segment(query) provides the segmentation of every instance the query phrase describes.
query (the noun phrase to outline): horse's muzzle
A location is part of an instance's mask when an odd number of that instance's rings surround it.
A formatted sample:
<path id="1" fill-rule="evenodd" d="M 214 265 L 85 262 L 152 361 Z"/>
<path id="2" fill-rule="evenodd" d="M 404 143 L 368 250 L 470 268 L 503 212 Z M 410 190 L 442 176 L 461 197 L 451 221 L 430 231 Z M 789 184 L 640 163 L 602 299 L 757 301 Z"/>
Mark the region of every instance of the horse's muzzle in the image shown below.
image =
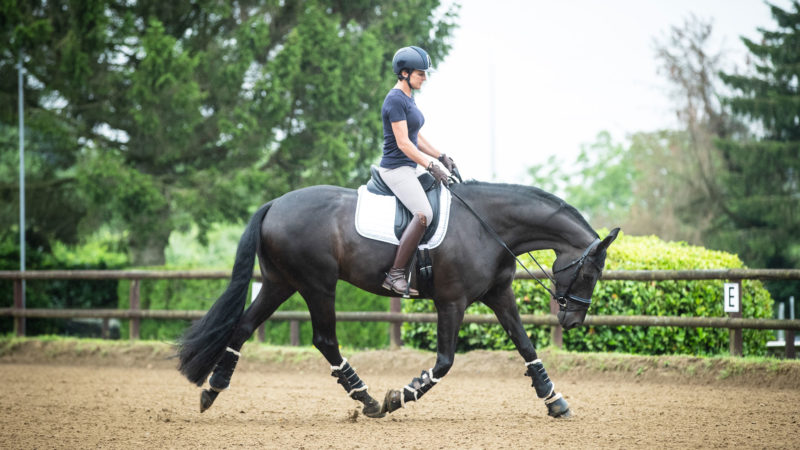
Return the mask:
<path id="1" fill-rule="evenodd" d="M 585 319 L 587 311 L 586 309 L 580 310 L 571 310 L 561 309 L 557 315 L 560 324 L 564 330 L 569 330 L 581 325 L 582 325 Z"/>

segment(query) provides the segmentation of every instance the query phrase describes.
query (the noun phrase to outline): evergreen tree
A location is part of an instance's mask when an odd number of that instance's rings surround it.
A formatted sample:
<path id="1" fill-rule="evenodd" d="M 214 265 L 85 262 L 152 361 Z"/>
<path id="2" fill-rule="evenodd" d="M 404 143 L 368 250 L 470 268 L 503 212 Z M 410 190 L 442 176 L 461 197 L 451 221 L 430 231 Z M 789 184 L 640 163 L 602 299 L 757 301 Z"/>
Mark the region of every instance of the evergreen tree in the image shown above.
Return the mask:
<path id="1" fill-rule="evenodd" d="M 50 176 L 33 166 L 31 177 L 51 179 L 70 201 L 59 201 L 42 210 L 73 218 L 73 236 L 106 222 L 126 232 L 135 265 L 161 264 L 171 231 L 198 224 L 202 239 L 212 223 L 243 219 L 250 208 L 293 188 L 322 183 L 352 185 L 363 182 L 369 165 L 380 154 L 380 102 L 394 79 L 390 62 L 394 51 L 404 45 L 421 45 L 440 61 L 448 50 L 445 40 L 452 30 L 454 10 L 440 12 L 438 0 L 391 1 L 287 0 L 200 0 L 193 2 L 165 2 L 158 0 L 24 1 L 0 0 L 0 37 L 8 44 L 0 52 L 0 141 L 11 141 L 8 131 L 16 125 L 16 74 L 14 66 L 23 53 L 27 72 L 25 93 L 28 136 L 43 135 L 44 130 L 58 130 L 59 141 L 43 138 L 63 158 L 49 158 L 44 146 L 30 145 L 27 153 L 49 167 Z M 0 193 L 16 211 L 16 177 L 10 172 Z M 29 204 L 42 204 L 54 191 L 29 191 Z M 0 160 L 15 162 L 14 147 L 3 145 Z M 43 216 L 31 221 L 45 228 L 58 223 Z M 3 225 L 11 224 L 16 215 L 3 215 Z"/>
<path id="2" fill-rule="evenodd" d="M 741 38 L 755 60 L 755 72 L 751 74 L 720 74 L 723 81 L 734 90 L 734 95 L 724 100 L 734 113 L 756 127 L 751 137 L 718 141 L 727 167 L 727 174 L 723 180 L 725 189 L 722 207 L 724 214 L 719 216 L 712 236 L 720 246 L 737 251 L 749 265 L 757 267 L 800 267 L 800 136 L 800 92 L 798 86 L 800 75 L 800 2 L 795 0 L 792 4 L 794 11 L 787 11 L 770 4 L 772 15 L 777 22 L 778 31 L 759 30 L 762 35 L 761 43 Z"/>

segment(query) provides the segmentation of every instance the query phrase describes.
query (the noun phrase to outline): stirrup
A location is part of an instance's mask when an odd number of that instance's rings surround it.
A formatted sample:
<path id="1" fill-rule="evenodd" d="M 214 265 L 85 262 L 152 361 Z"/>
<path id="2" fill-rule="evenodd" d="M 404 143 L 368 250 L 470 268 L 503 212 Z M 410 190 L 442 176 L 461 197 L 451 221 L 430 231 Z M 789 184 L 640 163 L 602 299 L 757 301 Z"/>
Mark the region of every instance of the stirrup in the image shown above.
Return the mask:
<path id="1" fill-rule="evenodd" d="M 397 272 L 393 275 L 393 269 L 389 269 L 391 270 L 386 274 L 386 278 L 383 283 L 382 287 L 390 291 L 401 295 L 405 298 L 409 298 L 411 296 L 418 296 L 419 292 L 416 290 L 411 288 L 408 282 L 405 278 L 405 271 Z M 401 280 L 406 283 L 406 289 L 404 290 L 398 289 L 395 283 Z"/>

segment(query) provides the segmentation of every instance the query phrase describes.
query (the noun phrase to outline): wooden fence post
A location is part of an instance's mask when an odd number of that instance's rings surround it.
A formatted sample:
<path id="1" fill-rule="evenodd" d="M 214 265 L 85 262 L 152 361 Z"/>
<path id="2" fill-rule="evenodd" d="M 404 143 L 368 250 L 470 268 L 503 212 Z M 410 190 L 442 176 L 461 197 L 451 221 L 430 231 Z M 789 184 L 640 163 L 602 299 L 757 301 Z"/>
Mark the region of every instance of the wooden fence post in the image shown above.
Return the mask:
<path id="1" fill-rule="evenodd" d="M 399 322 L 391 322 L 389 331 L 390 339 L 390 349 L 398 349 L 402 347 L 403 343 L 402 344 L 401 327 L 403 325 Z M 390 302 L 390 313 L 401 313 L 401 299 L 397 297 L 391 297 Z"/>
<path id="2" fill-rule="evenodd" d="M 25 288 L 24 280 L 20 279 L 15 279 L 13 283 L 13 294 L 14 308 L 21 310 L 25 310 L 25 305 L 24 286 Z M 15 316 L 14 322 L 15 334 L 19 337 L 24 337 L 26 333 L 26 320 L 25 316 Z"/>
<path id="3" fill-rule="evenodd" d="M 299 321 L 295 320 L 290 320 L 290 345 L 295 346 L 300 346 L 300 340 Z"/>
<path id="4" fill-rule="evenodd" d="M 130 305 L 130 310 L 139 312 L 140 308 L 140 279 L 132 279 L 129 293 Z M 138 340 L 140 336 L 140 319 L 137 317 L 132 317 L 129 322 L 129 336 L 131 340 Z"/>
<path id="5" fill-rule="evenodd" d="M 729 328 L 729 349 L 732 356 L 743 356 L 743 332 L 742 328 Z M 735 280 L 734 282 L 738 284 L 739 300 L 739 312 L 732 312 L 728 313 L 730 318 L 742 318 L 743 302 L 742 280 Z"/>
<path id="6" fill-rule="evenodd" d="M 263 323 L 258 327 L 257 338 L 259 343 L 264 343 L 265 341 L 265 323 Z"/>

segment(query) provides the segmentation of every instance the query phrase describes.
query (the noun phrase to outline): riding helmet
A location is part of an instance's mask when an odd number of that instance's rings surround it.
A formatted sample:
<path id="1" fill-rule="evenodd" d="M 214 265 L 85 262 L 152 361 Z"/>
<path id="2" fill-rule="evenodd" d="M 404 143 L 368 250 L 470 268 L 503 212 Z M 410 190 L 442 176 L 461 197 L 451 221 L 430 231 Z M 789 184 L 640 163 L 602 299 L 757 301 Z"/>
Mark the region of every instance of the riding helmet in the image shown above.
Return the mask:
<path id="1" fill-rule="evenodd" d="M 392 62 L 394 73 L 399 75 L 402 69 L 421 70 L 428 72 L 433 70 L 429 54 L 421 48 L 416 46 L 410 46 L 399 49 L 394 56 Z"/>

